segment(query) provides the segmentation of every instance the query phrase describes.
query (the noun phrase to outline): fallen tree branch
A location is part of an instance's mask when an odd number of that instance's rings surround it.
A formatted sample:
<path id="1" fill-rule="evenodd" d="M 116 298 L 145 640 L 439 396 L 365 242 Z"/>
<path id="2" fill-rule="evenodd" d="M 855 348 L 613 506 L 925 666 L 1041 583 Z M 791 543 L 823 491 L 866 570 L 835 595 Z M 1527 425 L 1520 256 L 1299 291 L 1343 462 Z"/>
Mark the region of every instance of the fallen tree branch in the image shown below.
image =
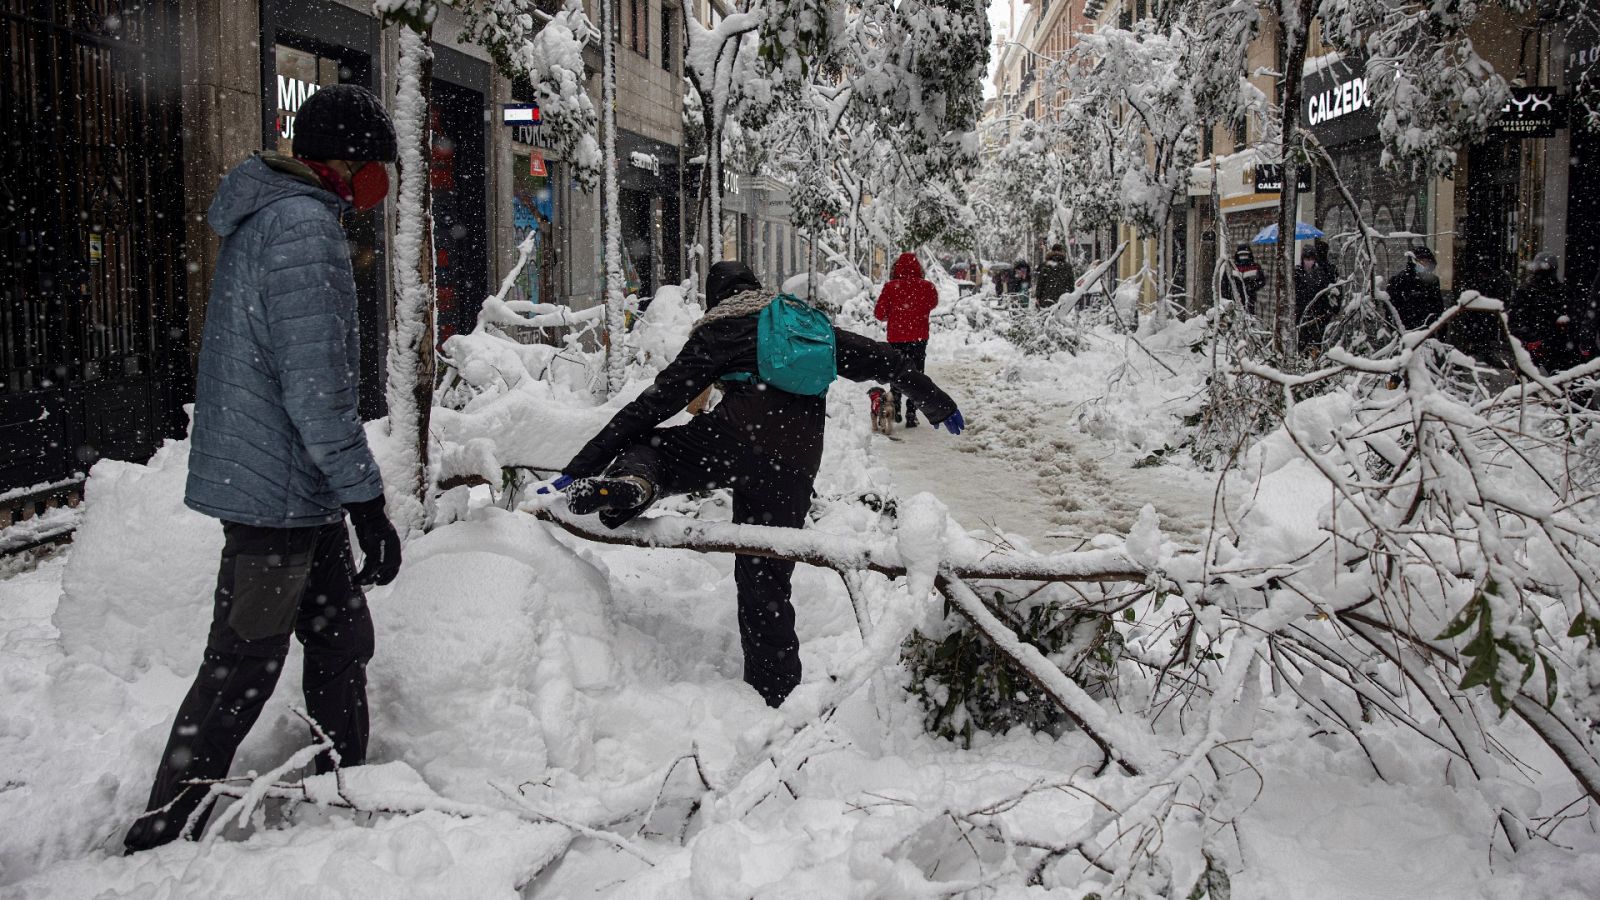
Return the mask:
<path id="1" fill-rule="evenodd" d="M 664 516 L 630 523 L 612 531 L 603 528 L 594 517 L 576 517 L 565 510 L 543 505 L 524 505 L 524 510 L 581 538 L 598 543 L 662 549 L 686 549 L 704 553 L 730 553 L 786 560 L 844 572 L 870 570 L 894 577 L 906 577 L 907 567 L 890 539 L 874 542 L 810 530 L 699 521 L 677 516 Z M 1095 550 L 1032 556 L 973 549 L 951 548 L 943 566 L 954 578 L 1084 583 L 1144 582 L 1153 574 L 1126 554 L 1115 550 Z"/>

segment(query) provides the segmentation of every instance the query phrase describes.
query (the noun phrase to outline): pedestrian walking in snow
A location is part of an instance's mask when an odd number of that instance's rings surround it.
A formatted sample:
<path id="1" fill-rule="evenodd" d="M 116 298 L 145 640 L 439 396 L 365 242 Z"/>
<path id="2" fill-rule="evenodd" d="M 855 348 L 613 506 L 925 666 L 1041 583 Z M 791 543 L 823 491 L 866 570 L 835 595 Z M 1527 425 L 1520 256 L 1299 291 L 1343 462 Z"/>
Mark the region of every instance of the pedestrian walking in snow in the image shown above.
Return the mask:
<path id="1" fill-rule="evenodd" d="M 891 383 L 954 435 L 965 426 L 954 401 L 886 344 L 831 327 L 821 315 L 795 300 L 765 291 L 746 263 L 725 260 L 710 267 L 706 288 L 708 309 L 675 360 L 657 376 L 652 386 L 620 411 L 572 459 L 549 488 L 567 491 L 573 513 L 599 512 L 602 523 L 614 528 L 633 518 L 660 496 L 724 487 L 733 489 L 733 522 L 788 528 L 802 528 L 811 503 L 812 484 L 821 460 L 826 419 L 825 386 L 834 377 Z M 740 633 L 744 656 L 744 678 L 771 706 L 778 707 L 800 681 L 801 669 L 791 596 L 792 562 L 740 554 L 735 564 Z M 721 382 L 725 398 L 712 410 L 679 427 L 657 427 L 712 382 Z M 797 350 L 808 365 L 804 371 L 780 369 L 774 351 Z M 795 345 L 783 330 L 786 319 L 809 340 Z M 816 353 L 831 340 L 830 361 Z"/>
<path id="2" fill-rule="evenodd" d="M 1011 277 L 1012 271 L 1009 266 L 998 265 L 989 267 L 989 276 L 994 288 L 994 292 L 997 298 L 1002 297 L 1011 291 Z"/>
<path id="3" fill-rule="evenodd" d="M 373 653 L 373 628 L 360 585 L 391 582 L 400 566 L 400 540 L 385 511 L 382 481 L 357 413 L 359 351 L 355 286 L 340 217 L 348 208 L 372 209 L 388 194 L 386 164 L 397 157 L 394 128 L 378 97 L 356 86 L 323 87 L 298 110 L 292 158 L 262 153 L 226 174 L 208 211 L 208 222 L 223 239 L 208 303 L 198 371 L 186 504 L 221 521 L 225 539 L 204 660 L 174 722 L 146 808 L 124 839 L 130 854 L 177 839 L 208 791 L 185 783 L 226 778 L 235 752 L 272 694 L 294 633 L 303 644 L 306 711 L 333 742 L 341 766 L 363 763 L 368 739 L 365 668 Z M 353 564 L 345 518 L 349 514 L 366 561 L 358 573 Z M 326 753 L 315 760 L 318 772 L 332 771 L 334 759 Z M 210 811 L 200 810 L 196 833 Z"/>
<path id="4" fill-rule="evenodd" d="M 938 301 L 935 286 L 923 277 L 923 270 L 915 254 L 907 251 L 898 257 L 892 268 L 892 278 L 884 285 L 875 307 L 875 319 L 887 323 L 887 340 L 902 357 L 910 368 L 920 373 L 925 371 L 927 345 L 929 338 L 929 318 Z M 902 394 L 891 384 L 890 398 L 894 422 L 902 420 Z M 917 424 L 915 403 L 904 400 L 904 421 L 909 428 Z"/>
<path id="5" fill-rule="evenodd" d="M 1041 308 L 1055 305 L 1063 295 L 1073 290 L 1075 286 L 1075 273 L 1063 245 L 1055 243 L 1045 257 L 1037 279 L 1036 304 Z"/>
<path id="6" fill-rule="evenodd" d="M 1032 288 L 1031 265 L 1025 260 L 1020 259 L 1013 263 L 1010 282 L 1010 288 L 1013 293 L 1022 295 L 1022 302 L 1024 306 Z"/>
<path id="7" fill-rule="evenodd" d="M 1444 304 L 1439 278 L 1436 272 L 1436 259 L 1433 251 L 1423 245 L 1408 250 L 1406 267 L 1389 280 L 1386 288 L 1390 301 L 1399 317 L 1402 329 L 1408 331 L 1426 327 L 1444 311 Z"/>
<path id="8" fill-rule="evenodd" d="M 1248 244 L 1239 244 L 1236 248 L 1231 270 L 1224 273 L 1221 286 L 1222 296 L 1240 304 L 1249 315 L 1256 315 L 1256 299 L 1264 280 L 1263 273 Z"/>
<path id="9" fill-rule="evenodd" d="M 1300 265 L 1294 272 L 1293 281 L 1298 323 L 1298 342 L 1303 353 L 1315 355 L 1323 351 L 1324 336 L 1328 325 L 1338 309 L 1336 275 L 1331 266 L 1321 255 L 1321 249 L 1315 244 L 1303 247 Z"/>
<path id="10" fill-rule="evenodd" d="M 1580 364 L 1593 357 L 1596 348 L 1592 317 L 1588 309 L 1575 309 L 1569 302 L 1566 286 L 1558 276 L 1559 261 L 1553 253 L 1539 253 L 1531 264 L 1529 277 L 1513 292 L 1508 317 L 1511 331 L 1524 345 L 1535 363 L 1548 372 L 1557 372 Z"/>

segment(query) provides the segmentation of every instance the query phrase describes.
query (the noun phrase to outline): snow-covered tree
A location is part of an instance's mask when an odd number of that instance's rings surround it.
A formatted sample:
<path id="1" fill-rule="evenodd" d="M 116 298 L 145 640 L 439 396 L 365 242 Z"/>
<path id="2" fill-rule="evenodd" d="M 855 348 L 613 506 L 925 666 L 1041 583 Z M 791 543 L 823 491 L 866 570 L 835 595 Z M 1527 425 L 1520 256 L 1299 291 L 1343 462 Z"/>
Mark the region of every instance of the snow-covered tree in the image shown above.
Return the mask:
<path id="1" fill-rule="evenodd" d="M 431 489 L 429 421 L 436 381 L 434 340 L 437 303 L 434 289 L 431 196 L 428 168 L 431 152 L 430 116 L 433 26 L 442 7 L 452 7 L 466 18 L 463 38 L 483 45 L 505 75 L 530 79 L 540 104 L 543 124 L 551 129 L 558 151 L 572 162 L 574 178 L 584 187 L 593 186 L 602 168 L 595 132 L 598 117 L 584 89 L 583 46 L 599 35 L 582 10 L 581 0 L 571 0 L 555 15 L 537 9 L 534 0 L 375 0 L 374 9 L 400 32 L 397 88 L 393 111 L 400 151 L 396 241 L 394 255 L 395 311 L 387 368 L 387 392 L 390 431 L 406 437 L 396 443 L 399 467 L 404 473 L 390 498 L 395 520 L 413 531 L 428 527 Z"/>
<path id="2" fill-rule="evenodd" d="M 841 246 L 856 247 L 864 231 L 898 246 L 916 246 L 962 223 L 961 172 L 975 163 L 974 129 L 982 101 L 979 83 L 986 60 L 988 28 L 984 8 L 973 0 L 896 3 L 827 4 L 808 0 L 766 0 L 725 19 L 709 30 L 686 16 L 686 76 L 704 123 L 707 221 L 712 235 L 720 234 L 722 172 L 730 150 L 790 187 L 794 223 L 812 233 L 834 230 Z"/>

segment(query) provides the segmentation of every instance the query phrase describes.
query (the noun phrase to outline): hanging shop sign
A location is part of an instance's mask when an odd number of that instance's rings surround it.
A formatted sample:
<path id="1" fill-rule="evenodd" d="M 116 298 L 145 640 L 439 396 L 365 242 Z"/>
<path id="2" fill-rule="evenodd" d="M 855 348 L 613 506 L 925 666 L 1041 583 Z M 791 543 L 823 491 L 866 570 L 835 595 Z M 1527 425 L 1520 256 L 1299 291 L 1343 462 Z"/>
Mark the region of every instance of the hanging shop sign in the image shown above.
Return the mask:
<path id="1" fill-rule="evenodd" d="M 656 155 L 649 153 L 635 151 L 629 154 L 629 162 L 632 167 L 651 172 L 655 176 L 660 176 L 660 162 Z"/>
<path id="2" fill-rule="evenodd" d="M 1377 135 L 1378 118 L 1373 106 L 1364 61 L 1356 59 L 1346 59 L 1306 74 L 1302 84 L 1301 119 L 1324 146 L 1329 147 Z"/>
<path id="3" fill-rule="evenodd" d="M 1283 167 L 1279 164 L 1260 163 L 1254 166 L 1253 185 L 1255 193 L 1281 193 L 1283 188 Z M 1311 183 L 1308 171 L 1302 167 L 1296 167 L 1297 190 L 1303 192 L 1311 190 Z"/>
<path id="4" fill-rule="evenodd" d="M 536 147 L 546 150 L 555 150 L 554 136 L 546 132 L 538 125 L 519 125 L 511 129 L 512 142 L 531 147 Z"/>
<path id="5" fill-rule="evenodd" d="M 1592 81 L 1600 79 L 1600 25 L 1593 16 L 1575 16 L 1570 16 L 1567 37 L 1566 83 L 1570 86 L 1577 85 L 1587 77 Z"/>
<path id="6" fill-rule="evenodd" d="M 502 105 L 502 124 L 509 126 L 539 126 L 542 121 L 540 109 L 536 103 L 513 103 Z"/>
<path id="7" fill-rule="evenodd" d="M 536 177 L 546 177 L 548 174 L 546 163 L 542 153 L 538 151 L 533 151 L 530 155 L 529 175 Z"/>
<path id="8" fill-rule="evenodd" d="M 1490 127 L 1491 134 L 1531 138 L 1552 138 L 1558 129 L 1566 127 L 1566 113 L 1564 99 L 1555 87 L 1541 86 L 1535 87 L 1512 88 L 1510 94 L 1497 119 Z"/>

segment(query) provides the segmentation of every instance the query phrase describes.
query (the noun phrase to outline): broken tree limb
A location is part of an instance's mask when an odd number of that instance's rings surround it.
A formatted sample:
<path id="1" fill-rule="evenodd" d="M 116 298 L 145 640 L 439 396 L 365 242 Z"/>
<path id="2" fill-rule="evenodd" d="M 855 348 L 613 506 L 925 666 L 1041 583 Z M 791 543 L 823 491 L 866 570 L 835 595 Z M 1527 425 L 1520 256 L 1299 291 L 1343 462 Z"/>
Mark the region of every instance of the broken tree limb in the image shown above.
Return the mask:
<path id="1" fill-rule="evenodd" d="M 1115 759 L 1128 774 L 1136 775 L 1153 770 L 1157 761 L 1141 739 L 1113 719 L 1111 714 L 1042 654 L 1034 645 L 1023 640 L 988 609 L 975 592 L 957 577 L 942 574 L 936 581 L 940 592 L 1000 651 L 1017 663 L 1032 682 L 1056 703 L 1109 758 Z"/>
<path id="2" fill-rule="evenodd" d="M 614 545 L 731 553 L 787 560 L 843 572 L 871 570 L 893 577 L 905 577 L 908 571 L 892 539 L 867 540 L 809 530 L 701 521 L 675 516 L 638 520 L 613 530 L 604 529 L 594 517 L 577 517 L 564 509 L 530 504 L 523 509 L 585 540 Z M 955 578 L 1086 583 L 1147 581 L 1152 572 L 1119 550 L 1095 550 L 1036 556 L 1000 553 L 976 545 L 970 549 L 950 547 L 943 567 Z"/>
<path id="3" fill-rule="evenodd" d="M 1131 775 L 1152 770 L 1156 761 L 1139 739 L 1116 722 L 1091 697 L 995 615 L 962 579 L 973 578 L 1066 582 L 1146 581 L 1151 573 L 1122 552 L 1101 550 L 1033 557 L 986 552 L 982 555 L 948 547 L 935 587 L 1003 654 L 1012 659 L 1105 753 Z M 529 509 L 534 515 L 587 540 L 616 545 L 737 553 L 789 560 L 833 569 L 846 578 L 867 569 L 898 578 L 909 575 L 892 538 L 869 541 L 805 530 L 704 522 L 678 517 L 664 517 L 633 523 L 614 530 L 602 530 L 593 520 L 540 504 Z M 860 686 L 851 679 L 843 679 L 832 706 Z M 886 651 L 892 654 L 909 629 L 903 629 L 894 642 L 872 654 L 881 664 Z M 742 811 L 750 805 L 748 798 L 734 805 Z"/>

